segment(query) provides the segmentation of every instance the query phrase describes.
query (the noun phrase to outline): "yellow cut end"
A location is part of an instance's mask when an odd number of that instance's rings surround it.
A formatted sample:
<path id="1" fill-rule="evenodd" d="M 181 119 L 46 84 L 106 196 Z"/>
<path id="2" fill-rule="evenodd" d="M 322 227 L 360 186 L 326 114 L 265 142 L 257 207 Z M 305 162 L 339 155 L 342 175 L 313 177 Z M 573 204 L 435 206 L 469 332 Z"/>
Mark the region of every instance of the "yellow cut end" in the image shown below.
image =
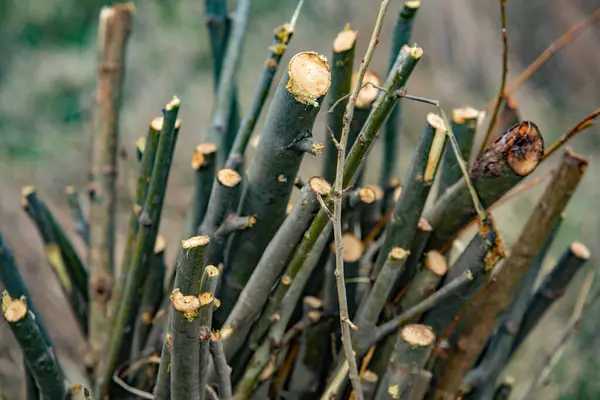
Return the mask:
<path id="1" fill-rule="evenodd" d="M 241 177 L 239 173 L 232 169 L 221 169 L 217 174 L 217 179 L 223 186 L 231 188 L 235 187 L 241 182 Z"/>
<path id="2" fill-rule="evenodd" d="M 204 166 L 208 165 L 208 156 L 217 153 L 217 146 L 211 143 L 202 143 L 197 146 L 194 151 L 192 158 L 191 164 L 192 168 L 196 170 Z"/>
<path id="3" fill-rule="evenodd" d="M 318 106 L 317 100 L 326 94 L 329 88 L 331 81 L 331 77 L 329 67 L 325 58 L 315 52 L 302 52 L 295 55 L 290 61 L 288 65 L 288 80 L 286 86 L 287 90 L 292 94 L 295 100 L 303 104 L 309 104 L 314 106 Z"/>
<path id="4" fill-rule="evenodd" d="M 166 241 L 163 235 L 159 233 L 157 235 L 154 249 L 154 253 L 157 254 L 164 252 L 166 247 Z"/>
<path id="5" fill-rule="evenodd" d="M 2 308 L 3 314 L 8 323 L 12 323 L 17 322 L 22 320 L 26 317 L 27 313 L 27 307 L 26 300 L 24 296 L 18 299 L 12 299 L 6 290 L 5 292 L 4 290 L 2 298 Z"/>
<path id="6" fill-rule="evenodd" d="M 345 29 L 337 34 L 336 38 L 334 39 L 333 46 L 333 51 L 336 53 L 340 53 L 345 52 L 351 49 L 355 45 L 357 36 L 357 31 L 348 29 Z"/>
<path id="7" fill-rule="evenodd" d="M 403 327 L 401 331 L 401 336 L 404 341 L 409 344 L 416 347 L 424 347 L 432 345 L 435 341 L 435 335 L 432 329 L 428 326 L 420 324 L 410 324 Z"/>
<path id="8" fill-rule="evenodd" d="M 219 269 L 213 265 L 209 265 L 205 267 L 205 271 L 208 276 L 211 277 L 215 277 L 219 275 Z"/>
<path id="9" fill-rule="evenodd" d="M 402 248 L 398 247 L 393 247 L 391 251 L 389 252 L 388 257 L 391 260 L 399 261 L 408 257 L 410 253 L 410 251 L 408 251 Z"/>
<path id="10" fill-rule="evenodd" d="M 182 241 L 182 245 L 183 249 L 188 249 L 205 246 L 209 244 L 210 240 L 209 236 L 203 235 L 202 236 L 198 236 L 192 237 Z"/>
<path id="11" fill-rule="evenodd" d="M 163 121 L 164 121 L 162 116 L 154 118 L 151 122 L 150 127 L 155 131 L 161 131 L 163 125 Z M 179 118 L 176 120 L 175 127 L 177 129 L 179 129 L 181 124 L 181 120 Z"/>
<path id="12" fill-rule="evenodd" d="M 459 124 L 464 124 L 468 120 L 475 120 L 479 117 L 480 111 L 474 108 L 466 106 L 468 107 L 456 108 L 452 110 L 452 122 Z"/>
<path id="13" fill-rule="evenodd" d="M 583 243 L 577 242 L 573 242 L 570 247 L 571 252 L 577 257 L 583 260 L 589 260 L 591 254 L 589 250 Z"/>
<path id="14" fill-rule="evenodd" d="M 173 96 L 173 99 L 168 103 L 167 103 L 165 107 L 166 111 L 171 111 L 175 108 L 180 107 L 180 103 L 181 104 L 180 100 L 177 96 Z"/>
<path id="15" fill-rule="evenodd" d="M 426 253 L 424 264 L 426 268 L 430 271 L 437 276 L 443 276 L 447 271 L 447 263 L 445 257 L 438 251 L 433 250 Z"/>
<path id="16" fill-rule="evenodd" d="M 375 192 L 372 188 L 368 187 L 364 187 L 360 189 L 359 190 L 358 194 L 360 199 L 363 204 L 371 204 L 376 200 L 376 196 Z"/>
<path id="17" fill-rule="evenodd" d="M 209 292 L 203 292 L 205 293 L 201 293 L 198 297 L 198 300 L 201 307 L 204 307 L 214 302 L 214 296 Z"/>

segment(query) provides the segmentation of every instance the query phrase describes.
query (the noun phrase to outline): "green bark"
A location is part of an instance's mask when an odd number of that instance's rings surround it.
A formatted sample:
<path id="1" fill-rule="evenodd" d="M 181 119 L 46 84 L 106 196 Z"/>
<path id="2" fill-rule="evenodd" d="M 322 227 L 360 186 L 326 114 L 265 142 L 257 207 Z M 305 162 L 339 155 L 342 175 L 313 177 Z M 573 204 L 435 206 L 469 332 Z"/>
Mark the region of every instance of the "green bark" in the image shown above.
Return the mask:
<path id="1" fill-rule="evenodd" d="M 176 280 L 176 287 L 171 295 L 172 311 L 171 371 L 171 396 L 172 400 L 185 399 L 199 399 L 201 390 L 198 365 L 197 361 L 199 357 L 200 344 L 201 322 L 198 316 L 201 306 L 201 302 L 198 297 L 201 293 L 201 284 L 204 268 L 204 257 L 206 249 L 209 245 L 209 238 L 205 236 L 198 236 L 183 240 L 177 265 Z"/>
<path id="2" fill-rule="evenodd" d="M 510 359 L 512 354 L 518 345 L 515 341 L 518 327 L 529 322 L 523 318 L 532 297 L 534 286 L 546 255 L 563 220 L 562 215 L 549 235 L 535 261 L 520 284 L 517 292 L 509 308 L 503 316 L 495 332 L 489 339 L 477 362 L 476 368 L 472 369 L 465 377 L 463 383 L 464 387 L 475 387 L 466 394 L 467 399 L 491 398 L 496 388 L 496 380 Z"/>
<path id="3" fill-rule="evenodd" d="M 347 97 L 350 92 L 355 52 L 356 35 L 356 31 L 351 31 L 348 25 L 344 30 L 339 33 L 333 43 L 332 59 L 330 64 L 331 72 L 331 87 L 328 93 L 328 110 L 326 124 L 326 130 L 330 130 L 334 137 L 339 142 L 343 126 L 343 117 L 348 101 Z M 337 148 L 334 142 L 328 136 L 326 131 L 325 149 L 323 161 L 322 177 L 331 184 L 335 180 L 335 176 L 337 163 Z M 342 98 L 333 110 L 329 109 Z"/>
<path id="4" fill-rule="evenodd" d="M 200 303 L 200 308 L 197 319 L 200 325 L 199 346 L 198 369 L 200 393 L 200 400 L 205 399 L 207 392 L 204 388 L 208 385 L 208 369 L 211 361 L 210 354 L 212 321 L 214 309 L 218 306 L 215 297 L 215 292 L 219 279 L 219 269 L 212 265 L 207 265 L 202 278 L 201 293 L 199 297 Z"/>
<path id="5" fill-rule="evenodd" d="M 76 228 L 78 233 L 81 237 L 85 244 L 89 246 L 89 222 L 85 216 L 82 207 L 81 203 L 79 199 L 79 194 L 73 186 L 68 186 L 65 190 L 66 195 L 69 208 L 72 214 L 73 219 L 76 224 Z"/>
<path id="6" fill-rule="evenodd" d="M 247 34 L 247 28 L 252 0 L 240 0 L 237 5 L 232 21 L 232 27 L 230 33 L 226 21 L 225 32 L 218 33 L 211 30 L 213 24 L 209 24 L 209 32 L 211 32 L 211 41 L 213 48 L 220 47 L 215 56 L 222 56 L 220 52 L 226 41 L 226 51 L 221 62 L 215 57 L 215 68 L 216 96 L 210 124 L 203 142 L 213 144 L 218 148 L 217 161 L 217 168 L 221 168 L 225 163 L 228 152 L 227 138 L 230 128 L 236 132 L 237 128 L 228 124 L 238 118 L 232 118 L 232 113 L 238 108 L 234 106 L 236 94 L 237 77 L 239 73 L 245 41 Z M 217 6 L 217 2 L 209 1 L 207 7 L 208 22 L 213 12 L 217 19 L 227 18 L 225 5 L 222 1 Z"/>
<path id="7" fill-rule="evenodd" d="M 265 63 L 265 68 L 260 76 L 258 84 L 253 95 L 252 101 L 248 112 L 241 124 L 236 135 L 234 143 L 227 160 L 226 167 L 235 170 L 239 172 L 244 160 L 244 154 L 255 126 L 259 118 L 282 57 L 293 35 L 294 31 L 293 27 L 289 24 L 285 24 L 275 28 L 273 44 L 269 48 L 269 54 Z"/>
<path id="8" fill-rule="evenodd" d="M 412 162 L 412 166 L 403 183 L 402 193 L 394 208 L 393 213 L 384 231 L 384 242 L 377 258 L 373 271 L 373 276 L 377 277 L 385 263 L 387 255 L 394 246 L 400 247 L 406 250 L 411 249 L 417 226 L 435 177 L 443 149 L 446 137 L 443 121 L 436 114 L 429 114 Z M 388 290 L 388 296 L 391 289 L 391 286 Z"/>
<path id="9" fill-rule="evenodd" d="M 217 147 L 211 144 L 206 143 L 196 146 L 192 160 L 192 167 L 194 171 L 194 180 L 191 199 L 186 224 L 185 237 L 190 237 L 197 234 L 207 210 L 213 184 L 215 179 L 216 165 Z"/>
<path id="10" fill-rule="evenodd" d="M 136 241 L 136 247 L 117 314 L 113 318 L 112 331 L 104 363 L 99 370 L 98 387 L 102 390 L 97 391 L 102 394 L 109 383 L 113 372 L 122 357 L 130 355 L 121 351 L 129 345 L 124 343 L 123 332 L 132 331 L 141 301 L 141 290 L 151 264 L 147 261 L 151 258 L 159 228 L 169 174 L 178 133 L 175 128 L 180 105 L 179 99 L 175 97 L 164 109 L 164 120 L 161 130 L 156 159 L 146 198 L 145 204 L 140 216 L 140 225 Z"/>
<path id="11" fill-rule="evenodd" d="M 32 375 L 36 382 L 43 400 L 63 399 L 66 395 L 66 382 L 52 348 L 47 344 L 45 336 L 39 326 L 33 313 L 28 309 L 25 298 L 14 299 L 5 291 L 2 297 L 2 309 L 4 318 L 16 339 L 23 354 L 28 370 Z"/>
<path id="12" fill-rule="evenodd" d="M 130 216 L 127 237 L 121 267 L 120 275 L 118 279 L 112 297 L 113 303 L 117 305 L 121 303 L 121 297 L 131 264 L 136 245 L 136 240 L 139 229 L 139 219 L 143 205 L 144 205 L 156 157 L 163 119 L 160 117 L 153 119 L 149 125 L 148 132 L 146 136 L 143 154 L 136 183 L 135 202 Z M 179 124 L 177 124 L 175 129 L 179 129 Z"/>
<path id="13" fill-rule="evenodd" d="M 400 138 L 399 131 L 401 124 L 401 101 L 393 107 L 387 120 L 383 132 L 383 150 L 380 179 L 379 183 L 381 187 L 386 187 L 389 183 L 391 178 L 398 173 L 397 168 L 398 168 L 400 151 L 399 140 Z M 410 40 L 415 17 L 421 2 L 411 1 L 405 1 L 403 6 L 396 20 L 393 33 L 390 54 L 388 73 L 393 70 L 395 61 L 403 46 L 408 45 Z M 388 197 L 382 206 L 384 211 L 391 205 Z"/>
<path id="14" fill-rule="evenodd" d="M 218 390 L 220 399 L 225 400 L 232 400 L 231 370 L 227 362 L 220 333 L 215 331 L 211 336 L 210 350 L 218 379 Z"/>
<path id="15" fill-rule="evenodd" d="M 253 229 L 237 232 L 232 235 L 225 257 L 223 283 L 220 293 L 222 312 L 226 314 L 234 305 L 242 289 L 250 277 L 264 251 L 285 218 L 287 205 L 305 150 L 304 145 L 308 143 L 311 150 L 316 146 L 312 144 L 311 131 L 323 97 L 329 86 L 329 73 L 327 65 L 323 59 L 315 53 L 303 52 L 296 55 L 290 62 L 288 70 L 281 81 L 272 101 L 257 151 L 247 173 L 247 183 L 244 189 L 238 211 L 238 215 L 254 215 L 257 223 Z M 302 86 L 305 70 L 299 65 L 303 60 L 316 70 L 317 78 L 313 78 L 308 85 Z M 303 74 L 296 77 L 289 72 L 297 67 L 294 73 Z"/>
<path id="16" fill-rule="evenodd" d="M 164 256 L 165 247 L 164 238 L 160 244 L 157 238 L 157 245 L 155 248 L 154 254 L 151 260 L 151 267 L 144 286 L 139 312 L 134 329 L 130 360 L 130 364 L 140 359 L 153 323 L 153 319 L 160 305 L 162 298 L 166 268 Z"/>

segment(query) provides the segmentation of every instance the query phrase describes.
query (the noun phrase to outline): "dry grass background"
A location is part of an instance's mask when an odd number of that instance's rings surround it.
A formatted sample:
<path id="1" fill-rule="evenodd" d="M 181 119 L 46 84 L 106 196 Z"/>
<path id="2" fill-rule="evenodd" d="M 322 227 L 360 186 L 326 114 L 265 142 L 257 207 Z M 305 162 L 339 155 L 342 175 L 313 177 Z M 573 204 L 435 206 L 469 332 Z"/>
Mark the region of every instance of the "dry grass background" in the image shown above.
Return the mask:
<path id="1" fill-rule="evenodd" d="M 0 213 L 0 231 L 11 246 L 47 322 L 62 359 L 77 360 L 82 341 L 57 284 L 44 259 L 40 239 L 19 204 L 20 186 L 34 184 L 67 229 L 75 235 L 63 195 L 64 186 L 71 184 L 81 187 L 86 183 L 90 136 L 87 122 L 95 81 L 94 36 L 98 1 L 88 1 L 85 13 L 74 0 L 0 0 Z M 122 148 L 130 155 L 121 160 L 120 177 L 121 201 L 118 235 L 122 238 L 130 205 L 128 190 L 133 174 L 135 140 L 146 132 L 147 124 L 174 93 L 181 97 L 183 122 L 160 231 L 171 241 L 167 260 L 171 260 L 189 198 L 192 175 L 189 166 L 192 148 L 199 142 L 211 113 L 212 95 L 210 52 L 204 25 L 202 1 L 147 0 L 136 4 L 135 22 L 128 50 L 125 96 L 121 120 Z M 409 83 L 409 93 L 439 99 L 446 110 L 463 105 L 481 107 L 496 94 L 500 78 L 501 50 L 499 8 L 497 0 L 423 0 L 416 22 L 413 38 L 426 52 Z M 592 27 L 549 62 L 515 94 L 524 118 L 538 123 L 548 145 L 574 123 L 599 106 L 600 27 Z M 544 48 L 599 5 L 597 0 L 532 0 L 520 2 L 508 0 L 509 80 L 523 70 Z M 358 54 L 364 54 L 379 2 L 352 0 L 307 0 L 283 64 L 298 51 L 313 50 L 329 56 L 331 40 L 347 21 L 359 31 Z M 580 240 L 594 249 L 599 237 L 600 216 L 595 203 L 600 191 L 595 179 L 600 171 L 598 128 L 593 128 L 569 144 L 590 159 L 590 169 L 567 211 L 568 217 L 551 253 L 555 257 L 571 240 Z M 239 92 L 243 109 L 248 103 L 275 27 L 290 18 L 296 1 L 255 0 L 239 82 Z M 556 306 L 528 341 L 509 371 L 517 376 L 517 395 L 527 383 L 526 375 L 542 361 L 543 349 L 551 346 L 565 322 L 577 283 L 563 301 Z M 7 328 L 0 323 L 0 392 L 13 393 L 21 386 L 20 355 Z M 502 207 L 496 212 L 507 244 L 511 246 L 542 188 L 538 188 Z M 401 160 L 402 170 L 407 166 L 426 113 L 434 110 L 423 104 L 407 103 L 404 108 Z M 568 367 L 560 369 L 556 383 L 539 393 L 538 399 L 553 399 L 569 391 L 581 365 L 582 355 L 573 349 L 567 355 Z M 87 33 L 72 40 L 76 44 L 60 45 L 53 42 L 53 23 L 66 15 L 80 19 Z M 387 66 L 390 29 L 402 2 L 394 0 L 390 8 L 372 68 L 382 74 Z M 320 173 L 320 160 L 308 155 L 302 165 L 302 177 Z M 377 143 L 367 173 L 367 181 L 377 182 L 379 164 Z M 26 43 L 31 26 L 39 26 L 35 47 Z M 313 134 L 323 139 L 323 112 Z M 536 176 L 555 165 L 555 158 L 537 172 Z"/>

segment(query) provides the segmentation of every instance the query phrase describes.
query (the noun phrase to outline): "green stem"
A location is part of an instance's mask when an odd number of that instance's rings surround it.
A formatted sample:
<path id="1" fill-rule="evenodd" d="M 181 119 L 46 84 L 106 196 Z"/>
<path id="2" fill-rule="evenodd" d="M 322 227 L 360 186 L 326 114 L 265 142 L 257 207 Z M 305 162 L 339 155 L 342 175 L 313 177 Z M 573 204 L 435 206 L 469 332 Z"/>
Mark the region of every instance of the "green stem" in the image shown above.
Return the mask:
<path id="1" fill-rule="evenodd" d="M 62 231 L 62 247 L 56 234 L 58 230 L 56 222 L 50 214 L 48 209 L 42 201 L 38 199 L 37 193 L 33 187 L 25 187 L 23 190 L 23 207 L 36 225 L 44 244 L 47 259 L 58 279 L 62 290 L 69 303 L 74 314 L 79 327 L 84 334 L 87 335 L 88 315 L 87 304 L 82 294 L 75 285 L 75 275 L 80 278 L 78 282 L 82 284 L 87 281 L 86 271 L 71 245 L 70 249 L 69 259 L 65 259 L 63 249 L 67 250 L 67 242 L 68 240 Z"/>
<path id="2" fill-rule="evenodd" d="M 156 157 L 163 119 L 162 117 L 157 117 L 152 120 L 147 133 L 137 180 L 135 195 L 135 202 L 130 216 L 127 237 L 121 267 L 120 275 L 112 295 L 112 302 L 118 306 L 121 304 L 121 298 L 131 264 L 136 245 L 136 240 L 139 229 L 139 218 L 144 205 Z M 178 120 L 175 129 L 179 130 L 180 121 Z"/>
<path id="3" fill-rule="evenodd" d="M 199 311 L 202 305 L 199 297 L 201 293 L 201 284 L 204 268 L 204 257 L 206 249 L 209 245 L 210 239 L 206 236 L 196 236 L 183 241 L 180 249 L 180 253 L 177 265 L 176 280 L 176 287 L 171 295 L 172 313 L 171 368 L 171 398 L 175 400 L 192 399 L 200 398 L 200 392 L 204 392 L 203 386 L 200 386 L 198 365 L 196 361 L 199 357 L 201 326 Z"/>
<path id="4" fill-rule="evenodd" d="M 269 361 L 277 356 L 281 346 L 286 327 L 288 326 L 296 306 L 301 297 L 305 287 L 310 277 L 311 273 L 318 263 L 321 253 L 328 243 L 331 229 L 325 229 L 319 238 L 313 250 L 297 274 L 293 276 L 288 276 L 288 283 L 287 287 L 289 288 L 276 307 L 272 306 L 273 303 L 269 304 L 262 316 L 268 316 L 271 322 L 269 331 L 267 336 L 260 335 L 262 343 L 254 354 L 245 373 L 238 386 L 235 397 L 244 398 L 249 395 L 256 384 L 260 374 Z M 263 353 L 266 342 L 267 358 Z M 250 340 L 252 344 L 256 338 L 251 335 Z"/>
<path id="5" fill-rule="evenodd" d="M 428 326 L 419 324 L 410 324 L 403 327 L 398 335 L 394 349 L 391 355 L 387 371 L 382 379 L 375 397 L 376 400 L 391 399 L 413 399 L 413 391 L 419 388 L 419 382 L 421 378 L 421 372 L 431 353 L 436 337 L 432 330 Z"/>
<path id="6" fill-rule="evenodd" d="M 503 135 L 501 140 L 496 141 L 477 157 L 470 172 L 472 183 L 485 209 L 490 206 L 535 169 L 541 160 L 543 153 L 543 139 L 536 125 L 529 121 L 525 121 L 514 126 Z M 428 245 L 428 249 L 447 250 L 451 242 L 465 226 L 477 216 L 477 212 L 474 207 L 472 197 L 464 177 L 445 192 L 437 201 L 434 207 L 424 215 L 434 229 Z"/>
<path id="7" fill-rule="evenodd" d="M 373 276 L 377 277 L 381 270 L 392 247 L 396 246 L 407 250 L 411 249 L 412 244 L 423 209 L 434 180 L 445 143 L 446 135 L 443 121 L 435 114 L 431 113 L 427 115 L 427 120 L 412 162 L 412 166 L 403 183 L 402 193 L 395 205 L 393 213 L 384 233 L 385 239 L 374 267 Z M 387 291 L 388 296 L 391 286 Z"/>
<path id="8" fill-rule="evenodd" d="M 175 97 L 164 107 L 164 116 L 155 163 L 144 207 L 140 216 L 140 225 L 136 241 L 136 246 L 120 305 L 112 323 L 112 331 L 103 368 L 99 369 L 98 386 L 98 393 L 103 394 L 109 383 L 113 372 L 122 357 L 130 354 L 121 351 L 128 345 L 123 339 L 123 332 L 132 331 L 138 311 L 141 299 L 140 291 L 151 264 L 146 261 L 151 258 L 159 228 L 169 174 L 178 133 L 175 128 L 180 105 L 179 99 Z"/>
<path id="9" fill-rule="evenodd" d="M 217 73 L 217 68 L 215 67 L 215 79 L 219 74 L 215 102 L 210 124 L 204 142 L 216 145 L 219 150 L 217 157 L 217 167 L 224 166 L 227 153 L 226 138 L 229 127 L 230 118 L 234 108 L 233 104 L 236 92 L 237 77 L 239 72 L 245 40 L 252 0 L 239 0 L 232 22 L 233 24 L 230 34 L 226 32 L 214 41 L 215 45 L 223 46 L 223 39 L 227 42 L 226 51 L 223 59 L 220 73 Z M 210 16 L 209 2 L 207 3 L 207 12 Z M 218 17 L 223 18 L 221 10 Z M 219 61 L 215 58 L 215 66 Z M 217 45 L 216 41 L 222 42 Z"/>
<path id="10" fill-rule="evenodd" d="M 339 141 L 343 125 L 343 117 L 346 106 L 348 102 L 347 98 L 351 88 L 351 81 L 354 61 L 357 32 L 347 26 L 344 30 L 338 33 L 333 43 L 333 51 L 331 63 L 331 87 L 328 93 L 329 100 L 327 105 L 331 108 L 336 103 L 335 108 L 327 113 L 326 129 L 331 131 L 336 140 Z M 331 183 L 334 181 L 335 177 L 337 158 L 337 148 L 335 144 L 332 140 L 325 140 L 325 147 L 322 176 L 327 181 Z M 339 98 L 343 100 L 338 103 Z"/>
<path id="11" fill-rule="evenodd" d="M 553 303 L 564 295 L 566 289 L 577 272 L 583 267 L 590 257 L 590 252 L 583 244 L 576 242 L 571 244 L 558 261 L 550 273 L 546 277 L 534 293 L 529 303 L 522 322 L 516 335 L 514 344 L 511 352 L 514 352 L 527 337 Z"/>
<path id="12" fill-rule="evenodd" d="M 207 210 L 213 184 L 215 179 L 217 148 L 214 144 L 204 143 L 197 146 L 194 152 L 191 163 L 194 171 L 194 180 L 192 192 L 192 196 L 188 213 L 185 237 L 190 237 L 197 234 Z"/>
<path id="13" fill-rule="evenodd" d="M 171 349 L 172 335 L 171 331 L 172 327 L 172 313 L 169 313 L 167 328 L 167 331 L 163 340 L 160 362 L 155 385 L 153 389 L 153 396 L 155 400 L 170 400 L 171 382 L 170 372 L 171 370 Z"/>
<path id="14" fill-rule="evenodd" d="M 110 327 L 109 312 L 109 302 L 114 283 L 114 258 L 117 198 L 117 183 L 119 136 L 119 120 L 125 71 L 125 53 L 132 25 L 133 3 L 117 3 L 101 9 L 98 36 L 99 49 L 98 60 L 98 77 L 92 119 L 93 145 L 90 191 L 91 204 L 90 211 L 90 245 L 89 258 L 90 278 L 88 283 L 90 296 L 89 341 L 95 363 L 99 360 L 101 350 L 106 345 Z"/>
<path id="15" fill-rule="evenodd" d="M 153 256 L 151 260 L 151 267 L 144 286 L 139 312 L 134 329 L 130 358 L 130 365 L 139 360 L 142 356 L 142 352 L 152 326 L 154 317 L 160 305 L 162 296 L 166 268 L 164 255 L 166 244 L 164 238 L 158 234 Z"/>
<path id="16" fill-rule="evenodd" d="M 220 333 L 218 331 L 212 333 L 211 337 L 210 350 L 215 368 L 218 378 L 218 387 L 220 399 L 225 400 L 232 400 L 231 370 L 227 362 Z"/>
<path id="17" fill-rule="evenodd" d="M 465 107 L 452 110 L 452 130 L 455 136 L 460 149 L 461 154 L 464 160 L 469 161 L 476 132 L 479 113 L 479 111 L 469 107 Z M 439 175 L 436 198 L 440 198 L 446 190 L 462 178 L 462 172 L 450 145 L 448 142 L 444 152 Z"/>
<path id="18" fill-rule="evenodd" d="M 28 368 L 36 382 L 41 394 L 41 399 L 46 400 L 63 399 L 66 395 L 66 382 L 52 348 L 48 346 L 45 336 L 37 323 L 35 316 L 28 308 L 25 297 L 14 299 L 5 291 L 2 297 L 2 307 L 3 315 L 17 341 L 25 359 Z"/>
<path id="19" fill-rule="evenodd" d="M 247 173 L 247 183 L 244 189 L 237 215 L 253 215 L 256 219 L 255 228 L 237 232 L 232 235 L 225 258 L 225 267 L 220 297 L 222 301 L 220 313 L 227 315 L 234 305 L 242 289 L 246 284 L 266 248 L 285 218 L 287 205 L 304 153 L 303 143 L 309 143 L 313 153 L 318 154 L 318 145 L 312 143 L 311 131 L 323 97 L 329 87 L 330 76 L 328 66 L 322 57 L 313 52 L 303 52 L 295 55 L 291 60 L 288 68 L 273 98 L 257 151 Z"/>
<path id="20" fill-rule="evenodd" d="M 316 196 L 325 196 L 330 190 L 330 185 L 320 177 L 312 177 L 303 189 L 293 208 L 265 250 L 260 260 L 232 310 L 228 315 L 224 325 L 231 329 L 231 335 L 223 342 L 228 361 L 231 360 L 243 344 L 250 329 L 251 323 L 261 312 L 269 297 L 271 289 L 285 268 L 288 260 L 320 207 Z"/>
<path id="21" fill-rule="evenodd" d="M 79 194 L 73 186 L 68 186 L 65 190 L 66 195 L 67 199 L 68 205 L 71 211 L 74 222 L 75 221 L 78 234 L 79 234 L 85 243 L 85 244 L 89 246 L 89 223 L 83 212 L 82 206 L 79 198 Z"/>
<path id="22" fill-rule="evenodd" d="M 208 380 L 208 370 L 211 359 L 210 352 L 212 323 L 214 310 L 218 305 L 215 296 L 215 292 L 219 279 L 219 269 L 212 265 L 207 265 L 202 280 L 202 292 L 199 297 L 200 303 L 200 308 L 198 318 L 200 324 L 198 370 L 199 379 L 200 393 L 199 400 L 204 400 L 206 395 L 206 390 L 202 390 L 207 386 Z"/>
<path id="23" fill-rule="evenodd" d="M 395 66 L 389 76 L 385 92 L 371 113 L 349 154 L 344 165 L 343 186 L 346 187 L 356 179 L 357 172 L 360 167 L 378 132 L 393 106 L 397 100 L 396 91 L 404 86 L 422 54 L 422 50 L 418 46 L 399 53 Z M 307 256 L 311 251 L 321 233 L 325 228 L 329 220 L 327 213 L 322 209 L 317 215 L 303 237 L 302 241 L 298 246 L 288 266 L 288 271 L 297 271 L 302 265 Z M 331 195 L 325 204 L 331 207 Z"/>
<path id="24" fill-rule="evenodd" d="M 399 143 L 400 136 L 399 131 L 401 124 L 402 103 L 400 102 L 393 107 L 387 120 L 383 132 L 383 152 L 379 185 L 385 188 L 389 183 L 392 177 L 398 172 L 397 170 L 401 153 Z M 395 60 L 398 54 L 405 45 L 409 45 L 415 16 L 420 6 L 420 1 L 405 1 L 403 6 L 396 20 L 393 33 L 389 60 L 388 73 L 393 69 Z M 390 207 L 389 196 L 382 206 L 383 211 Z"/>
<path id="25" fill-rule="evenodd" d="M 244 160 L 244 154 L 255 126 L 259 118 L 282 57 L 294 33 L 293 25 L 285 24 L 275 28 L 273 44 L 269 48 L 269 54 L 265 63 L 265 68 L 262 73 L 252 99 L 249 111 L 243 120 L 237 133 L 235 139 L 233 146 L 227 160 L 226 167 L 235 170 L 239 172 Z"/>

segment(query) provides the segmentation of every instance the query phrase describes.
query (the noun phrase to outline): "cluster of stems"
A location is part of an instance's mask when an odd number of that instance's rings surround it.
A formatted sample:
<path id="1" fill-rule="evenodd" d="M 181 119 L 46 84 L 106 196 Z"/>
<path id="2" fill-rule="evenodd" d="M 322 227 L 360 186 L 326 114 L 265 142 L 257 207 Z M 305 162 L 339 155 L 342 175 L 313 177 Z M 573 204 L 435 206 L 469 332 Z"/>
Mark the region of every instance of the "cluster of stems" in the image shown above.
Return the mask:
<path id="1" fill-rule="evenodd" d="M 405 0 L 394 25 L 390 59 L 384 80 L 370 67 L 390 1 L 383 0 L 364 58 L 357 54 L 358 32 L 346 25 L 333 39 L 330 59 L 312 51 L 300 51 L 286 60 L 278 86 L 267 102 L 269 90 L 292 37 L 303 0 L 289 22 L 277 28 L 247 114 L 241 118 L 237 84 L 252 1 L 240 0 L 230 17 L 226 0 L 205 0 L 206 22 L 212 51 L 215 101 L 209 124 L 192 157 L 193 182 L 182 241 L 160 228 L 181 122 L 178 117 L 182 102 L 174 95 L 136 145 L 137 177 L 120 259 L 115 258 L 119 124 L 127 42 L 132 23 L 133 5 L 119 3 L 101 10 L 98 38 L 98 83 L 92 120 L 93 142 L 87 201 L 70 185 L 65 194 L 79 237 L 71 237 L 33 185 L 22 188 L 22 206 L 39 233 L 45 256 L 81 332 L 89 344 L 82 359 L 88 382 L 73 382 L 60 365 L 43 316 L 38 310 L 7 241 L 0 234 L 0 281 L 4 288 L 1 311 L 23 354 L 28 399 L 60 399 L 74 395 L 83 384 L 85 397 L 98 399 L 151 398 L 158 400 L 282 398 L 313 399 L 422 400 L 426 398 L 502 399 L 510 396 L 515 380 L 502 375 L 505 367 L 553 304 L 566 292 L 592 254 L 583 243 L 573 241 L 543 279 L 540 271 L 565 216 L 564 211 L 583 176 L 589 162 L 568 148 L 513 246 L 507 250 L 491 209 L 567 140 L 563 138 L 545 154 L 542 134 L 536 123 L 521 120 L 514 98 L 504 95 L 481 152 L 474 152 L 481 112 L 469 106 L 454 109 L 449 120 L 438 101 L 409 96 L 406 88 L 425 51 L 410 41 L 421 1 Z M 407 170 L 397 179 L 402 127 L 401 103 L 413 98 L 438 107 L 419 118 L 424 123 Z M 370 183 L 365 172 L 378 136 L 382 143 L 379 184 Z M 322 162 L 321 176 L 303 176 L 302 162 Z M 246 168 L 246 151 L 253 133 L 260 141 Z M 179 245 L 176 263 L 170 266 L 164 257 L 172 243 Z M 599 114 L 593 114 L 564 136 L 568 140 Z M 313 128 L 327 133 L 324 144 L 313 141 Z M 264 106 L 268 109 L 262 131 L 254 131 Z M 565 338 L 570 337 L 584 306 L 577 310 Z M 459 256 L 448 256 L 451 248 L 460 250 Z"/>

